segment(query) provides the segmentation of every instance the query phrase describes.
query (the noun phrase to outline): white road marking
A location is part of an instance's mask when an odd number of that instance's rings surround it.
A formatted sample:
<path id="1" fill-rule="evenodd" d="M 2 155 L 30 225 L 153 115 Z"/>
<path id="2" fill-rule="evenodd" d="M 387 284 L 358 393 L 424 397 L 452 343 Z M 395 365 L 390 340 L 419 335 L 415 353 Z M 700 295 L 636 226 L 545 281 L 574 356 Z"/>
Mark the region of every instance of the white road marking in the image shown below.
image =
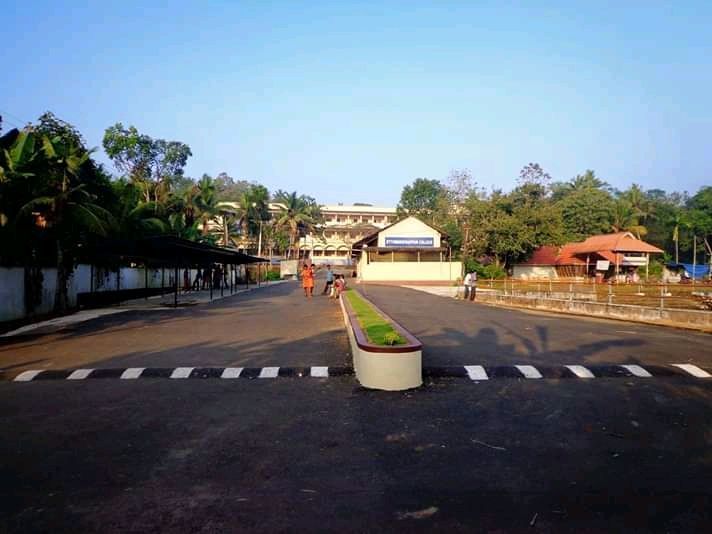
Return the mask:
<path id="1" fill-rule="evenodd" d="M 15 377 L 14 381 L 24 382 L 25 381 L 32 381 L 36 376 L 42 372 L 42 370 L 29 370 L 23 372 Z"/>
<path id="2" fill-rule="evenodd" d="M 94 369 L 77 369 L 70 374 L 67 378 L 67 380 L 81 380 L 85 379 L 92 373 Z"/>
<path id="3" fill-rule="evenodd" d="M 528 365 L 516 365 L 515 367 L 520 371 L 525 378 L 530 379 L 540 379 L 544 377 L 541 374 L 534 366 Z"/>
<path id="4" fill-rule="evenodd" d="M 585 367 L 580 365 L 566 365 L 566 367 L 574 373 L 577 377 L 582 378 L 596 378 L 591 371 Z"/>
<path id="5" fill-rule="evenodd" d="M 329 376 L 328 371 L 328 367 L 320 366 L 312 366 L 310 372 L 310 376 L 313 377 L 318 377 L 322 378 L 327 377 Z"/>
<path id="6" fill-rule="evenodd" d="M 712 376 L 711 374 L 697 366 L 692 364 L 672 364 L 672 365 L 681 369 L 685 371 L 691 375 L 698 378 L 711 378 Z"/>
<path id="7" fill-rule="evenodd" d="M 477 365 L 468 365 L 464 367 L 468 375 L 471 380 L 488 380 L 488 376 L 483 366 Z"/>
<path id="8" fill-rule="evenodd" d="M 647 378 L 653 376 L 649 372 L 640 366 L 632 364 L 634 365 L 621 365 L 621 367 L 627 369 L 630 373 L 634 375 L 634 376 Z"/>
<path id="9" fill-rule="evenodd" d="M 141 375 L 145 368 L 128 368 L 121 374 L 120 379 L 138 379 Z"/>
<path id="10" fill-rule="evenodd" d="M 183 379 L 189 377 L 194 368 L 192 367 L 176 367 L 170 376 L 170 378 L 175 379 Z"/>
<path id="11" fill-rule="evenodd" d="M 240 367 L 235 367 L 233 368 L 225 368 L 221 374 L 221 378 L 226 379 L 239 378 L 240 375 L 244 368 Z"/>
<path id="12" fill-rule="evenodd" d="M 278 377 L 279 367 L 265 367 L 261 369 L 258 379 L 259 378 L 274 378 Z"/>

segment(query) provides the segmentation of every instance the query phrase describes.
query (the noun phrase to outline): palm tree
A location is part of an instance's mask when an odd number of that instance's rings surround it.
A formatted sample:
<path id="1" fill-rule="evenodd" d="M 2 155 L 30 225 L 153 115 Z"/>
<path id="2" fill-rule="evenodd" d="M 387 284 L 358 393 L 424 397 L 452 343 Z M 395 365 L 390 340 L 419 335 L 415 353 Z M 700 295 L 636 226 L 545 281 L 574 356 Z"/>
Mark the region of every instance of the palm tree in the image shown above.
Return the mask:
<path id="1" fill-rule="evenodd" d="M 68 306 L 67 283 L 73 268 L 73 258 L 64 253 L 74 246 L 78 234 L 84 231 L 105 236 L 111 226 L 115 224 L 112 215 L 106 210 L 93 202 L 94 198 L 85 188 L 85 184 L 74 185 L 81 168 L 89 159 L 92 151 L 85 151 L 70 141 L 63 141 L 59 136 L 52 139 L 42 136 L 42 142 L 44 155 L 50 180 L 45 194 L 32 199 L 21 207 L 18 214 L 18 219 L 34 218 L 34 224 L 52 231 L 56 248 L 57 279 L 55 297 L 55 312 L 65 312 Z"/>
<path id="2" fill-rule="evenodd" d="M 599 189 L 606 189 L 609 185 L 595 175 L 595 171 L 587 169 L 583 175 L 578 175 L 571 180 L 568 184 L 570 190 L 572 191 L 576 190 Z"/>
<path id="3" fill-rule="evenodd" d="M 194 204 L 197 209 L 198 217 L 202 225 L 202 232 L 203 236 L 209 235 L 209 222 L 218 214 L 217 199 L 217 189 L 213 179 L 205 173 L 197 185 L 193 200 Z"/>
<path id="4" fill-rule="evenodd" d="M 615 232 L 619 232 L 628 231 L 634 233 L 638 239 L 647 234 L 647 228 L 639 222 L 638 216 L 629 202 L 623 199 L 618 199 L 614 204 L 612 228 Z"/>
<path id="5" fill-rule="evenodd" d="M 289 234 L 289 239 L 288 258 L 290 257 L 290 253 L 294 251 L 297 240 L 301 232 L 307 233 L 315 228 L 316 223 L 313 217 L 315 213 L 313 206 L 305 200 L 304 196 L 297 196 L 296 191 L 289 193 L 280 190 L 275 195 L 275 201 L 279 204 L 280 212 L 276 220 L 277 227 L 286 229 Z"/>

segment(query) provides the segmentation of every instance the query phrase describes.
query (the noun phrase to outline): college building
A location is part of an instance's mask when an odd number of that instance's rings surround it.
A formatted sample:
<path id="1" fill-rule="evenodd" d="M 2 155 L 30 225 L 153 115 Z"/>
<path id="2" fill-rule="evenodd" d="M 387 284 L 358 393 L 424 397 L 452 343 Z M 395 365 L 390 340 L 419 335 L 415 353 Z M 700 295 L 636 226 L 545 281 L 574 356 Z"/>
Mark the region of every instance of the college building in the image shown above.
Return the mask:
<path id="1" fill-rule="evenodd" d="M 321 211 L 324 217 L 324 225 L 321 229 L 321 235 L 309 234 L 300 238 L 299 243 L 299 259 L 309 258 L 316 264 L 351 265 L 353 244 L 387 226 L 397 220 L 396 208 L 358 205 L 354 206 L 334 205 L 321 206 Z M 279 208 L 275 205 L 276 213 Z"/>
<path id="2" fill-rule="evenodd" d="M 360 282 L 405 282 L 443 284 L 452 285 L 462 274 L 462 263 L 451 259 L 452 254 L 447 235 L 443 231 L 412 216 L 403 219 L 373 232 L 351 245 L 353 257 L 357 267 L 357 275 Z"/>

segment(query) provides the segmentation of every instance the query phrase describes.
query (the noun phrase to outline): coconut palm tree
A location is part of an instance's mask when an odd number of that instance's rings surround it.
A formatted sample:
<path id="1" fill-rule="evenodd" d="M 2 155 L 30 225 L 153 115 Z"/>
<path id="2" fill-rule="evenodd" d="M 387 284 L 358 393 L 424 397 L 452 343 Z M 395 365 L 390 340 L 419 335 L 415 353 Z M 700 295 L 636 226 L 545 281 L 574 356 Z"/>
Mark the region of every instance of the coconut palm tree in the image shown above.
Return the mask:
<path id="1" fill-rule="evenodd" d="M 192 198 L 198 217 L 202 226 L 202 235 L 206 237 L 209 233 L 209 222 L 219 213 L 217 195 L 217 189 L 214 180 L 205 173 L 199 182 Z M 189 225 L 192 222 L 188 221 Z"/>
<path id="2" fill-rule="evenodd" d="M 287 230 L 289 234 L 289 239 L 288 258 L 290 257 L 290 253 L 295 251 L 295 245 L 301 232 L 306 233 L 315 229 L 316 223 L 314 218 L 315 212 L 314 207 L 305 200 L 304 196 L 298 196 L 296 192 L 288 193 L 280 190 L 275 195 L 274 201 L 279 204 L 280 212 L 277 216 L 276 221 L 276 226 Z"/>
<path id="3" fill-rule="evenodd" d="M 634 233 L 639 240 L 647 234 L 647 228 L 639 222 L 638 216 L 629 202 L 623 199 L 618 199 L 615 203 L 613 213 L 612 229 L 616 232 L 628 231 Z"/>
<path id="4" fill-rule="evenodd" d="M 72 254 L 65 254 L 76 246 L 78 233 L 86 232 L 105 236 L 115 221 L 109 212 L 94 202 L 94 197 L 86 189 L 86 184 L 77 184 L 77 179 L 80 169 L 89 159 L 92 151 L 86 151 L 72 142 L 56 137 L 52 139 L 42 136 L 42 148 L 47 169 L 48 183 L 41 195 L 32 199 L 21 207 L 17 215 L 18 220 L 31 220 L 35 225 L 52 232 L 56 250 L 57 279 L 55 297 L 55 311 L 60 312 L 66 311 L 68 304 L 67 285 L 69 276 L 72 272 L 74 259 Z"/>

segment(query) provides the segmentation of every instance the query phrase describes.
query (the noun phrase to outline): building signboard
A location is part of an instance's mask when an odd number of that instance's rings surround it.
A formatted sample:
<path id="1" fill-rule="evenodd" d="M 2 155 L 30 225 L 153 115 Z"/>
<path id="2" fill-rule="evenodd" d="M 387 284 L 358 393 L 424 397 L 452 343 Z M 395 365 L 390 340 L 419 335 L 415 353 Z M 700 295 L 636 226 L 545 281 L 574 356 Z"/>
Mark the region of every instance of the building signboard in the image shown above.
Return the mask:
<path id="1" fill-rule="evenodd" d="M 385 247 L 434 247 L 434 237 L 391 237 L 385 236 Z"/>
<path id="2" fill-rule="evenodd" d="M 606 260 L 598 260 L 596 263 L 596 270 L 599 271 L 606 271 L 609 269 L 610 265 L 610 261 Z"/>

